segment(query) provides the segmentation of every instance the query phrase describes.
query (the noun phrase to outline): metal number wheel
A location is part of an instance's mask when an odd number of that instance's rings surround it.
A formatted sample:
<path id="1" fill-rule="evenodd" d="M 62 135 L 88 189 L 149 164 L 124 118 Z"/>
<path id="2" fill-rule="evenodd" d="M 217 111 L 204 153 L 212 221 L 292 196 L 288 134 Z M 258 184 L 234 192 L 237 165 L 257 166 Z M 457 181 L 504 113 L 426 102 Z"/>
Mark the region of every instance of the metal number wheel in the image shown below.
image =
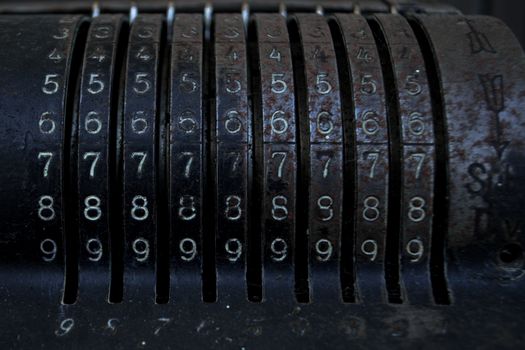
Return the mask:
<path id="1" fill-rule="evenodd" d="M 450 7 L 399 2 L 365 2 L 356 6 L 337 1 L 318 6 L 269 2 L 265 4 L 185 4 L 130 9 L 95 7 L 91 18 L 84 8 L 62 15 L 46 14 L 0 15 L 0 194 L 0 301 L 7 348 L 34 346 L 24 329 L 49 341 L 45 344 L 66 347 L 78 335 L 93 345 L 161 346 L 174 339 L 182 346 L 264 347 L 270 335 L 284 346 L 322 344 L 339 348 L 351 339 L 375 347 L 391 343 L 414 346 L 425 336 L 442 345 L 471 331 L 466 344 L 476 346 L 475 337 L 483 338 L 487 346 L 501 344 L 504 334 L 517 334 L 508 344 L 513 348 L 525 340 L 518 326 L 523 316 L 524 260 L 525 143 L 525 56 L 508 28 L 492 17 L 465 16 Z M 466 329 L 461 319 L 470 319 L 473 327 Z"/>

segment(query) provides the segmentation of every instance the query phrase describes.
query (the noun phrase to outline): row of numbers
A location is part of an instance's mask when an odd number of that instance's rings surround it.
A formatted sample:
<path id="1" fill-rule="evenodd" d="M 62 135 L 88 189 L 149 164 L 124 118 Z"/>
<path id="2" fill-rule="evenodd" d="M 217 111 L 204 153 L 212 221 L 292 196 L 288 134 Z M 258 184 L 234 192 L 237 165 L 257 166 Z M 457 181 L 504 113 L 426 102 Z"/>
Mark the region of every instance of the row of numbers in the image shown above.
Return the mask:
<path id="1" fill-rule="evenodd" d="M 157 178 L 158 166 L 156 162 L 158 150 L 156 146 L 157 124 L 158 115 L 157 86 L 162 17 L 157 15 L 139 15 L 131 26 L 126 65 L 123 117 L 123 204 L 124 210 L 123 223 L 125 247 L 124 252 L 124 294 L 127 298 L 153 300 L 155 295 L 157 234 Z"/>
<path id="2" fill-rule="evenodd" d="M 354 195 L 355 207 L 352 229 L 355 234 L 355 276 L 357 291 L 356 299 L 366 302 L 383 302 L 386 290 L 385 279 L 385 252 L 387 229 L 388 192 L 389 182 L 389 151 L 388 126 L 386 118 L 386 101 L 382 70 L 376 43 L 367 21 L 360 15 L 338 15 L 337 20 L 342 30 L 349 64 L 351 83 L 353 87 L 353 98 L 355 105 L 353 138 L 355 142 L 355 149 L 348 149 L 349 154 L 354 154 L 355 164 L 354 180 L 356 190 Z"/>
<path id="3" fill-rule="evenodd" d="M 280 15 L 257 14 L 254 19 L 257 29 L 260 82 L 259 111 L 261 117 L 254 116 L 255 123 L 255 156 L 261 166 L 263 174 L 260 191 L 262 198 L 262 203 L 260 221 L 263 246 L 263 298 L 273 299 L 284 296 L 281 290 L 287 290 L 292 295 L 294 288 L 294 260 L 296 205 L 296 177 L 297 172 L 295 91 L 289 37 L 285 19 Z M 278 280 L 275 275 L 281 276 Z"/>
<path id="4" fill-rule="evenodd" d="M 306 84 L 314 89 L 307 89 L 305 116 L 309 123 L 301 125 L 302 143 L 308 145 L 302 156 L 307 162 L 307 174 L 302 174 L 308 181 L 308 206 L 307 210 L 308 224 L 307 232 L 297 232 L 308 241 L 309 286 L 311 298 L 315 299 L 316 295 L 330 298 L 334 300 L 340 300 L 342 295 L 340 284 L 340 250 L 342 226 L 343 174 L 343 131 L 337 62 L 329 25 L 324 17 L 316 15 L 297 15 L 298 28 L 301 35 L 304 61 L 304 73 Z"/>
<path id="5" fill-rule="evenodd" d="M 58 270 L 51 273 L 43 272 L 43 277 L 49 284 L 48 292 L 57 287 L 57 292 L 62 289 L 62 281 L 55 281 L 47 276 L 55 275 L 55 272 L 63 273 L 65 268 L 64 255 L 64 234 L 65 230 L 64 213 L 65 207 L 62 183 L 66 170 L 62 168 L 64 136 L 64 127 L 66 116 L 65 106 L 66 92 L 68 88 L 66 77 L 70 67 L 70 56 L 78 24 L 78 17 L 64 16 L 45 21 L 41 25 L 42 34 L 47 32 L 49 45 L 35 45 L 36 50 L 33 54 L 41 48 L 42 57 L 33 57 L 35 64 L 40 63 L 39 71 L 44 72 L 43 76 L 37 77 L 40 81 L 35 94 L 39 99 L 42 109 L 35 109 L 36 114 L 33 118 L 35 133 L 32 159 L 34 159 L 31 177 L 31 181 L 35 189 L 33 201 L 34 225 L 32 229 L 35 235 L 34 246 L 40 261 L 46 264 L 47 269 Z M 57 284 L 54 288 L 50 286 Z"/>
<path id="6" fill-rule="evenodd" d="M 431 102 L 424 60 L 417 41 L 407 20 L 400 16 L 387 16 L 378 15 L 376 18 L 384 35 L 389 48 L 389 52 L 396 81 L 399 119 L 401 158 L 401 182 L 400 243 L 399 249 L 400 257 L 401 296 L 413 303 L 428 303 L 433 300 L 430 277 L 429 252 L 431 239 L 435 157 L 433 121 Z"/>
<path id="7" fill-rule="evenodd" d="M 203 97 L 203 88 L 204 78 L 202 69 L 204 56 L 203 49 L 202 14 L 181 14 L 175 17 L 172 43 L 171 102 L 171 116 L 170 155 L 171 169 L 170 202 L 172 266 L 171 271 L 171 296 L 176 299 L 186 298 L 198 301 L 202 300 L 201 284 L 203 233 L 203 210 L 204 162 L 203 152 L 205 148 L 203 141 L 204 120 Z M 191 284 L 179 282 L 190 278 L 196 282 Z"/>
<path id="8" fill-rule="evenodd" d="M 248 229 L 248 171 L 251 157 L 248 145 L 251 139 L 251 120 L 247 93 L 248 89 L 246 43 L 242 15 L 217 14 L 215 24 L 215 46 L 216 106 L 214 118 L 214 131 L 216 142 L 213 146 L 217 161 L 215 171 L 215 184 L 217 191 L 214 198 L 216 210 L 216 253 L 217 287 L 218 293 L 232 299 L 245 298 L 246 244 Z"/>
<path id="9" fill-rule="evenodd" d="M 113 117 L 112 96 L 113 75 L 117 46 L 122 18 L 118 16 L 100 16 L 93 20 L 88 34 L 81 81 L 79 113 L 77 178 L 79 221 L 78 229 L 81 249 L 79 257 L 79 300 L 93 299 L 98 300 L 107 297 L 108 291 L 103 286 L 109 286 L 110 276 L 110 260 L 109 243 L 111 238 L 110 221 L 110 187 L 109 180 L 112 176 L 111 172 L 112 166 L 110 162 L 112 149 L 109 141 L 111 137 L 110 121 Z M 93 275 L 100 279 L 99 283 L 93 283 Z"/>

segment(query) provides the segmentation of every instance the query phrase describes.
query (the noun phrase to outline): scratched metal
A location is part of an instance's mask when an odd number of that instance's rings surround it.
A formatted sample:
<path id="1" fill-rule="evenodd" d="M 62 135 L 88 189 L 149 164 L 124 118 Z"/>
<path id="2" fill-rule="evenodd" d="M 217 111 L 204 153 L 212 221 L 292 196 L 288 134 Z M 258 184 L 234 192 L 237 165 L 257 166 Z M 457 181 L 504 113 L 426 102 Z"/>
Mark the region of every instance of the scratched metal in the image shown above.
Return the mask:
<path id="1" fill-rule="evenodd" d="M 78 270 L 79 277 L 78 292 L 79 302 L 89 302 L 95 300 L 107 300 L 111 278 L 111 258 L 110 245 L 112 229 L 110 217 L 114 209 L 120 205 L 111 194 L 114 184 L 109 183 L 114 175 L 116 126 L 114 119 L 117 105 L 112 103 L 114 92 L 114 73 L 117 48 L 123 16 L 117 15 L 104 15 L 93 20 L 90 26 L 85 49 L 83 70 L 81 76 L 78 118 L 78 125 L 77 181 L 76 188 L 78 204 L 79 263 Z"/>
<path id="2" fill-rule="evenodd" d="M 397 122 L 398 144 L 395 156 L 399 157 L 401 177 L 399 183 L 400 187 L 399 234 L 399 250 L 401 297 L 403 301 L 415 304 L 428 304 L 433 301 L 430 274 L 430 250 L 431 246 L 434 188 L 434 171 L 436 159 L 434 140 L 433 116 L 429 89 L 424 60 L 416 38 L 409 24 L 404 17 L 397 15 L 377 15 L 373 18 L 380 24 L 388 50 L 396 88 L 395 95 L 395 111 L 397 115 L 393 122 Z"/>
<path id="3" fill-rule="evenodd" d="M 308 240 L 308 256 L 310 301 L 342 300 L 340 277 L 340 248 L 342 223 L 343 161 L 343 133 L 339 88 L 339 80 L 334 48 L 329 27 L 325 17 L 314 14 L 300 14 L 295 17 L 298 24 L 303 53 L 306 99 L 300 125 L 302 159 L 305 163 L 306 171 L 303 180 L 307 185 L 307 203 L 300 203 L 308 206 L 306 218 L 299 218 L 308 222 L 307 231 L 298 233 Z"/>
<path id="4" fill-rule="evenodd" d="M 264 299 L 273 303 L 293 300 L 294 290 L 294 255 L 295 237 L 297 169 L 295 91 L 289 37 L 285 18 L 277 14 L 255 14 L 254 19 L 257 30 L 258 57 L 260 76 L 260 104 L 258 112 L 262 116 L 253 120 L 257 124 L 255 145 L 260 146 L 254 150 L 262 163 L 262 208 L 261 217 L 263 249 L 263 275 Z"/>
<path id="5" fill-rule="evenodd" d="M 525 154 L 525 119 L 523 115 L 525 104 L 525 60 L 521 47 L 507 27 L 497 19 L 486 17 L 440 16 L 416 16 L 431 43 L 438 70 L 440 87 L 443 94 L 443 111 L 446 123 L 446 136 L 448 156 L 448 182 L 447 273 L 450 283 L 454 301 L 459 302 L 469 298 L 482 298 L 487 292 L 504 300 L 515 300 L 521 298 L 524 284 L 523 271 L 523 207 L 525 176 L 523 161 Z"/>
<path id="6" fill-rule="evenodd" d="M 203 218 L 204 152 L 203 135 L 205 124 L 203 109 L 203 24 L 202 14 L 180 14 L 175 18 L 171 50 L 170 139 L 170 197 L 171 281 L 170 298 L 175 300 L 184 299 L 194 302 L 202 301 L 202 262 Z"/>
<path id="7" fill-rule="evenodd" d="M 359 15 L 348 15 L 338 14 L 336 17 L 343 34 L 348 59 L 353 98 L 353 120 L 349 132 L 354 147 L 350 151 L 348 156 L 354 164 L 355 193 L 352 213 L 344 213 L 353 216 L 352 231 L 343 234 L 355 234 L 355 264 L 357 299 L 364 303 L 383 303 L 387 300 L 384 268 L 387 221 L 389 170 L 388 122 L 386 108 L 386 96 L 379 54 L 372 32 L 365 18 Z"/>
<path id="8" fill-rule="evenodd" d="M 131 27 L 128 49 L 124 91 L 123 122 L 123 148 L 122 157 L 123 171 L 122 175 L 123 191 L 122 215 L 124 234 L 124 276 L 123 297 L 133 302 L 153 303 L 155 301 L 156 271 L 157 205 L 157 163 L 156 158 L 158 78 L 158 68 L 162 21 L 162 15 L 141 15 L 136 18 Z"/>

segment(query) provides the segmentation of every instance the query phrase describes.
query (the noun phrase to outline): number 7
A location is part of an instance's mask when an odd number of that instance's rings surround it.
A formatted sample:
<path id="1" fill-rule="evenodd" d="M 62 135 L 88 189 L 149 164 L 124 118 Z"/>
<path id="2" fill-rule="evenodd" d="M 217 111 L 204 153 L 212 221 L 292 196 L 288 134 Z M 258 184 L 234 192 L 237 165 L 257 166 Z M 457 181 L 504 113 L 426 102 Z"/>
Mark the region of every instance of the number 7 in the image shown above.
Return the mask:
<path id="1" fill-rule="evenodd" d="M 277 174 L 278 178 L 282 178 L 282 172 L 284 163 L 287 157 L 287 153 L 285 152 L 273 152 L 271 156 L 272 160 L 273 159 L 277 156 L 282 156 L 282 158 L 278 166 L 278 170 Z"/>
<path id="2" fill-rule="evenodd" d="M 380 153 L 378 152 L 364 152 L 363 157 L 364 155 L 364 159 L 371 160 L 372 160 L 372 165 L 370 170 L 370 174 L 369 176 L 370 178 L 374 178 L 375 174 L 375 170 L 377 163 L 378 162 Z"/>
<path id="3" fill-rule="evenodd" d="M 147 152 L 133 152 L 131 156 L 132 159 L 139 158 L 140 158 L 139 163 L 137 169 L 137 175 L 140 176 L 142 175 L 143 167 L 145 161 L 147 157 Z"/>
<path id="4" fill-rule="evenodd" d="M 420 177 L 421 172 L 423 163 L 425 159 L 425 153 L 414 153 L 409 156 L 409 158 L 413 158 L 415 159 L 417 163 L 415 175 L 416 179 L 419 179 Z"/>
<path id="5" fill-rule="evenodd" d="M 44 166 L 43 173 L 43 177 L 46 178 L 48 177 L 49 173 L 49 167 L 53 157 L 54 156 L 52 152 L 39 152 L 38 157 L 39 161 L 40 160 L 43 158 L 48 158 Z"/>
<path id="6" fill-rule="evenodd" d="M 91 164 L 90 168 L 89 175 L 90 178 L 94 178 L 95 174 L 95 168 L 100 156 L 100 152 L 88 152 L 84 153 L 83 159 L 86 160 L 90 157 L 94 157 L 94 159 Z"/>

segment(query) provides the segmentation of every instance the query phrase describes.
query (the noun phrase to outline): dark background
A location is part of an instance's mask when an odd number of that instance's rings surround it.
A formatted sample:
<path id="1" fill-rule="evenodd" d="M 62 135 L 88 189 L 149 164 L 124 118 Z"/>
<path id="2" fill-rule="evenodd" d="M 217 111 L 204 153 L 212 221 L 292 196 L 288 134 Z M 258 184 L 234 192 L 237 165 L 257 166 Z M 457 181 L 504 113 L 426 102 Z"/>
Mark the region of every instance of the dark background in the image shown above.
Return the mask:
<path id="1" fill-rule="evenodd" d="M 495 16 L 503 20 L 510 27 L 521 42 L 522 47 L 525 47 L 525 0 L 442 0 L 437 2 L 447 3 L 457 8 L 466 14 L 482 14 Z"/>

